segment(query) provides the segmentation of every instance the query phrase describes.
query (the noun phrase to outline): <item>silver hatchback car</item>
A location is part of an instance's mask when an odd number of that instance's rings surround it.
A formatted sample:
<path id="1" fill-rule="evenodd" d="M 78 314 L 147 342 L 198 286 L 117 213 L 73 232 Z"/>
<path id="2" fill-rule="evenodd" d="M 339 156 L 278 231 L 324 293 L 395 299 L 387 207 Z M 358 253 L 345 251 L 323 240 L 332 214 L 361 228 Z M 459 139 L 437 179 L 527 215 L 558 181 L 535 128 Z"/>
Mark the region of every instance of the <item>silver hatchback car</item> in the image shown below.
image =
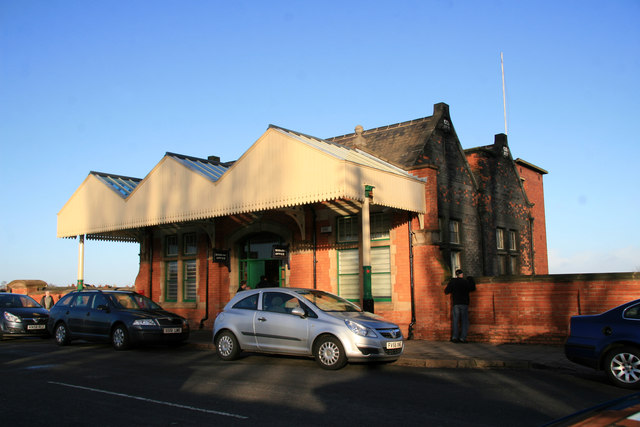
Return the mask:
<path id="1" fill-rule="evenodd" d="M 253 290 L 242 291 L 236 294 L 217 317 L 214 324 L 213 339 L 219 357 L 224 360 L 234 360 L 243 351 L 312 356 L 322 368 L 332 370 L 342 368 L 349 361 L 396 361 L 401 355 L 404 349 L 402 332 L 397 325 L 386 321 L 374 314 L 362 311 L 358 306 L 340 297 L 324 291 L 300 288 L 262 288 Z"/>

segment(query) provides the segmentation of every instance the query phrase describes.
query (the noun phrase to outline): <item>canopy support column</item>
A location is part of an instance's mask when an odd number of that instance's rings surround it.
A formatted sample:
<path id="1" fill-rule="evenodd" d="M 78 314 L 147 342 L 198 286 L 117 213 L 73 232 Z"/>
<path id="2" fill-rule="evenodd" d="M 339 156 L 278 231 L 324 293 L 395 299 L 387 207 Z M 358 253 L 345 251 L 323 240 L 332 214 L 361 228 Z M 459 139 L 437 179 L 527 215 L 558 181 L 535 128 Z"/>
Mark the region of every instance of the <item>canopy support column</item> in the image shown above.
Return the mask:
<path id="1" fill-rule="evenodd" d="M 362 248 L 363 290 L 363 310 L 373 313 L 374 311 L 374 302 L 372 293 L 371 274 L 371 249 L 370 226 L 370 202 L 373 197 L 373 186 L 369 185 L 365 185 L 365 195 L 362 210 Z"/>
<path id="2" fill-rule="evenodd" d="M 84 235 L 79 235 L 79 250 L 78 265 L 77 288 L 79 290 L 83 290 L 84 274 Z"/>

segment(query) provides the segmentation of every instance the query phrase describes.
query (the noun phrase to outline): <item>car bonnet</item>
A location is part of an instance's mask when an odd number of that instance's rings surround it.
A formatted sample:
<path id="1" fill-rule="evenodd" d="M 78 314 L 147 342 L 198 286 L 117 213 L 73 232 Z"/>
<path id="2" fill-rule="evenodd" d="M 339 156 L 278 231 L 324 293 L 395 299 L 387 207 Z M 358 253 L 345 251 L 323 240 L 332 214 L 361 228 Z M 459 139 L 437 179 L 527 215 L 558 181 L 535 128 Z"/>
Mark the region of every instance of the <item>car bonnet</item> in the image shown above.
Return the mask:
<path id="1" fill-rule="evenodd" d="M 343 312 L 325 311 L 325 313 L 333 317 L 345 320 L 347 319 L 355 321 L 373 329 L 395 329 L 399 327 L 396 324 L 389 322 L 374 314 L 366 312 Z"/>
<path id="2" fill-rule="evenodd" d="M 46 309 L 38 307 L 23 307 L 19 308 L 7 308 L 2 311 L 5 311 L 21 317 L 48 317 L 49 313 Z"/>

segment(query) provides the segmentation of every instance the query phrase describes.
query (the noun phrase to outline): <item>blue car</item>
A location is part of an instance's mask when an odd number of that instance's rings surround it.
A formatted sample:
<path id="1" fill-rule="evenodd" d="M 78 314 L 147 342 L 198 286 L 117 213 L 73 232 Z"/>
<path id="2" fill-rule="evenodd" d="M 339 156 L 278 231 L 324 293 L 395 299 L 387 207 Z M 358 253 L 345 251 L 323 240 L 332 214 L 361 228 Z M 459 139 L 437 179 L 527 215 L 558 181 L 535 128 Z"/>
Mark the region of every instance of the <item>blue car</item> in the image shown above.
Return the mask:
<path id="1" fill-rule="evenodd" d="M 570 317 L 570 334 L 565 344 L 565 356 L 573 362 L 599 370 L 604 370 L 612 383 L 620 387 L 631 389 L 640 388 L 640 300 L 634 300 L 598 315 L 582 315 Z"/>
<path id="2" fill-rule="evenodd" d="M 71 292 L 61 298 L 49 312 L 48 329 L 58 345 L 64 346 L 76 339 L 110 342 L 115 350 L 125 350 L 133 345 L 145 343 L 179 345 L 188 339 L 190 331 L 188 322 L 185 318 L 165 310 L 150 299 L 134 292 L 103 290 L 86 290 Z"/>

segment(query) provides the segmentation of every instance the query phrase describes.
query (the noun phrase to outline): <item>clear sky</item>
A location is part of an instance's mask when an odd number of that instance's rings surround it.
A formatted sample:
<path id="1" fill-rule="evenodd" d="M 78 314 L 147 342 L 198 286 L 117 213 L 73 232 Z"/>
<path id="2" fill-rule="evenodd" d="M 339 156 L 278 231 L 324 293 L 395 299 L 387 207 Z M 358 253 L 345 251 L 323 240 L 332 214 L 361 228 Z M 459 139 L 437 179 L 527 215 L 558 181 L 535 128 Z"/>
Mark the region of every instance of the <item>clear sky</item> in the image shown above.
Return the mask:
<path id="1" fill-rule="evenodd" d="M 0 283 L 18 279 L 41 279 L 58 286 L 77 282 L 78 240 L 56 238 L 56 215 L 91 170 L 144 178 L 168 151 L 200 157 L 219 155 L 223 161 L 236 160 L 272 123 L 321 138 L 351 133 L 358 124 L 367 129 L 433 115 L 433 104 L 445 101 L 463 148 L 490 145 L 504 127 L 500 52 L 504 53 L 509 144 L 514 158 L 521 158 L 550 172 L 544 178 L 550 273 L 640 271 L 640 0 L 590 1 L 295 1 L 117 0 L 0 0 Z M 85 246 L 85 283 L 131 285 L 137 274 L 139 245 L 88 241 Z"/>

